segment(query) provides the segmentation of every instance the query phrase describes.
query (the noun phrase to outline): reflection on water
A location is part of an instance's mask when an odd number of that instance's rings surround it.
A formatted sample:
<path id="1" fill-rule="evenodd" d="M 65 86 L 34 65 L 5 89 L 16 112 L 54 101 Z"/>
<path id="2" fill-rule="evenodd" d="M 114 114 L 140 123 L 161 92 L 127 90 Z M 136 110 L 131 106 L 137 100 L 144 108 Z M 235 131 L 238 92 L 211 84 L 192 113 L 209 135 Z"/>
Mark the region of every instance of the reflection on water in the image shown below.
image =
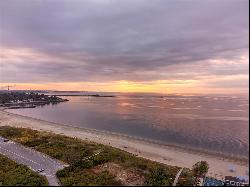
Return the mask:
<path id="1" fill-rule="evenodd" d="M 160 97 L 146 96 L 141 97 L 125 96 L 120 96 L 111 98 L 93 97 L 66 97 L 71 101 L 54 105 L 48 105 L 35 108 L 19 109 L 9 111 L 19 114 L 33 117 L 54 122 L 62 123 L 74 126 L 90 128 L 120 133 L 164 142 L 181 146 L 199 148 L 231 155 L 244 157 L 248 157 L 249 145 L 249 132 L 248 99 L 240 97 L 217 97 L 187 96 L 178 96 L 173 96 Z"/>

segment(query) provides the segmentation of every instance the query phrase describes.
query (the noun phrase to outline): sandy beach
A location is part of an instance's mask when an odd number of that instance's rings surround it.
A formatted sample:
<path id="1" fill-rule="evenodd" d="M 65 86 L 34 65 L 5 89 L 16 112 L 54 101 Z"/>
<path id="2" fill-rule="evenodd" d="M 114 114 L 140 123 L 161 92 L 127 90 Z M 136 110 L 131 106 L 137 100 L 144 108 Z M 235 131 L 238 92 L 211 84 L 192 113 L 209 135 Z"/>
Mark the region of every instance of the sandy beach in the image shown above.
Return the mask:
<path id="1" fill-rule="evenodd" d="M 111 133 L 100 132 L 100 131 L 86 129 L 73 127 L 61 124 L 58 124 L 36 119 L 32 118 L 9 113 L 0 109 L 0 126 L 8 126 L 30 128 L 36 130 L 51 132 L 58 134 L 63 134 L 67 136 L 80 138 L 81 139 L 112 146 L 151 160 L 174 166 L 186 167 L 191 168 L 193 164 L 197 162 L 202 160 L 206 160 L 209 164 L 210 168 L 209 169 L 208 175 L 221 179 L 228 175 L 233 176 L 239 176 L 246 175 L 246 170 L 248 170 L 248 161 L 236 160 L 231 160 L 218 156 L 211 154 L 207 154 L 199 152 L 187 150 L 179 148 L 172 146 L 161 145 L 151 142 L 149 142 L 129 137 L 116 135 Z M 234 165 L 237 170 L 233 173 L 229 171 L 229 165 Z"/>

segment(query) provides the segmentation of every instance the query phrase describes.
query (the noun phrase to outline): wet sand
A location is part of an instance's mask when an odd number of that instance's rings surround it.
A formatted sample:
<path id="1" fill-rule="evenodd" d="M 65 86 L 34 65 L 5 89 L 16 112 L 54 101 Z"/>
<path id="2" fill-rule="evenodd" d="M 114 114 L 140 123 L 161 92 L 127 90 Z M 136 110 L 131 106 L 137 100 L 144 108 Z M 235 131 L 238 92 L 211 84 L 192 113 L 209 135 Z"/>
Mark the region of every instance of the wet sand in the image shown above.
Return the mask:
<path id="1" fill-rule="evenodd" d="M 81 139 L 112 146 L 151 160 L 170 165 L 182 167 L 186 167 L 191 168 L 193 164 L 197 162 L 202 160 L 206 160 L 209 164 L 210 168 L 209 169 L 208 175 L 221 179 L 228 175 L 235 176 L 246 175 L 246 171 L 248 168 L 248 160 L 244 160 L 230 159 L 223 157 L 219 155 L 204 153 L 192 150 L 188 150 L 180 148 L 174 146 L 170 146 L 162 145 L 151 142 L 138 139 L 126 136 L 121 136 L 116 134 L 81 128 L 74 127 L 66 125 L 54 123 L 32 118 L 9 113 L 0 109 L 0 126 L 8 126 L 30 128 L 36 130 L 51 132 L 57 134 L 61 134 L 72 137 L 76 137 Z M 229 165 L 234 165 L 236 169 L 236 172 L 229 172 Z"/>

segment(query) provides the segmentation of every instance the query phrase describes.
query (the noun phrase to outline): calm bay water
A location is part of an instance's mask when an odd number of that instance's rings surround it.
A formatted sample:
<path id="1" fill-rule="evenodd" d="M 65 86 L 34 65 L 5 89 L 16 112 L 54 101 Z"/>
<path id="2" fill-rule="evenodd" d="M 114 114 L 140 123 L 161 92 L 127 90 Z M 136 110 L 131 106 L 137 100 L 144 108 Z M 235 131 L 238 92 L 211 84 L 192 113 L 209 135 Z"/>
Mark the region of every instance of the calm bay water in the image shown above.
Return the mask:
<path id="1" fill-rule="evenodd" d="M 9 110 L 10 112 L 53 122 L 61 123 L 73 126 L 109 131 L 149 139 L 165 142 L 165 143 L 195 148 L 241 157 L 248 157 L 249 153 L 249 119 L 248 110 L 249 112 L 248 98 L 239 97 L 192 96 L 177 96 L 175 95 L 163 97 L 149 96 L 131 96 L 119 96 L 110 98 L 106 97 L 74 97 L 70 96 L 66 97 L 70 101 L 53 105 L 46 105 L 33 108 Z"/>

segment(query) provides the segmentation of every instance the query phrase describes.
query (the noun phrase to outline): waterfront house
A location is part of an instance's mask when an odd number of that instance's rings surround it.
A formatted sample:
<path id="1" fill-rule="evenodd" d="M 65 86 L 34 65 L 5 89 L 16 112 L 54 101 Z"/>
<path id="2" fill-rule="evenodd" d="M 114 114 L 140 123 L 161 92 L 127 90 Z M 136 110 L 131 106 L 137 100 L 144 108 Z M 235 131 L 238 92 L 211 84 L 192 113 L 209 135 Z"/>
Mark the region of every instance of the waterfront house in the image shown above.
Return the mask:
<path id="1" fill-rule="evenodd" d="M 225 185 L 228 186 L 248 186 L 249 184 L 244 180 L 242 180 L 236 177 L 229 176 L 225 176 Z"/>

